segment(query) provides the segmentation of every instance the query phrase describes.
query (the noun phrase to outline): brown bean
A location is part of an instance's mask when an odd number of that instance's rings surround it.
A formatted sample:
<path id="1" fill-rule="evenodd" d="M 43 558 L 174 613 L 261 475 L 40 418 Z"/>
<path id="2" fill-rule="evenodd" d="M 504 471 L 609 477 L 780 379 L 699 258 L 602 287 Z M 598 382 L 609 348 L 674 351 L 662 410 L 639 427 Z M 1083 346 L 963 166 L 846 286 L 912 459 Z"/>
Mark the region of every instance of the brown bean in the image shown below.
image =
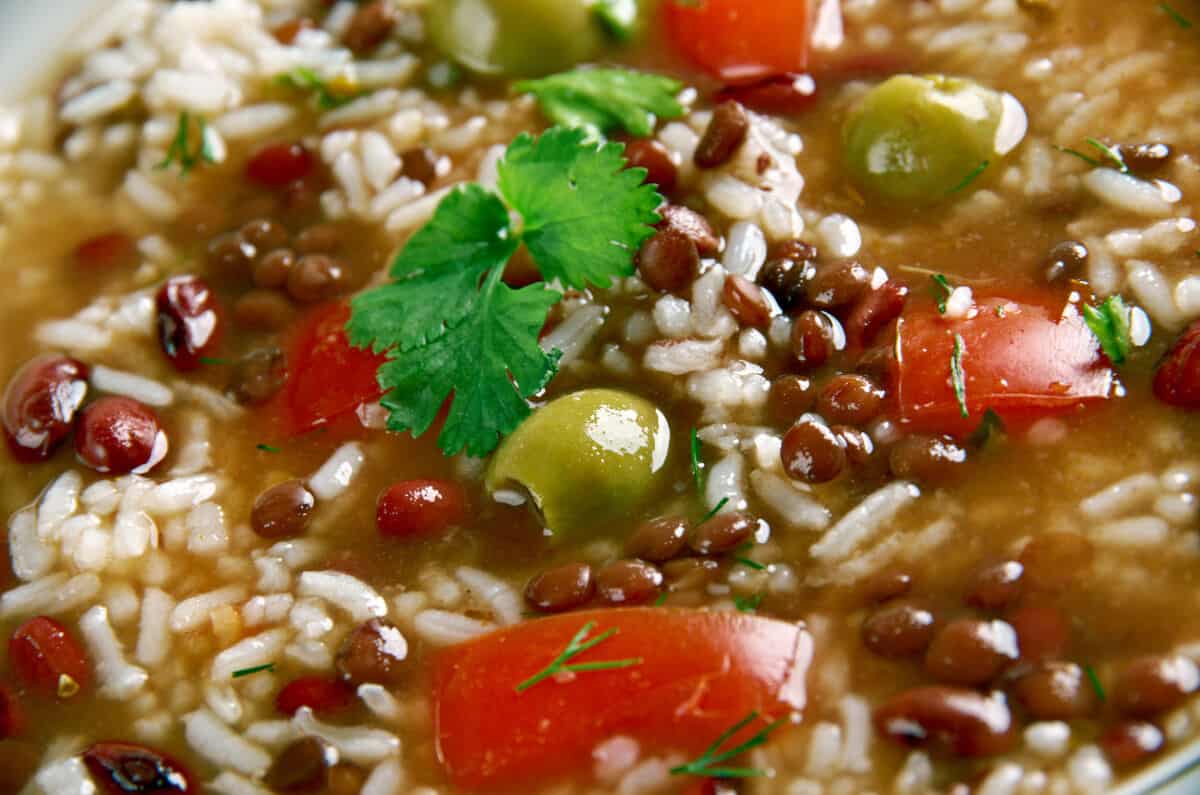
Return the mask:
<path id="1" fill-rule="evenodd" d="M 525 598 L 533 607 L 544 612 L 560 612 L 580 606 L 590 600 L 596 590 L 591 567 L 585 563 L 570 563 L 545 570 L 530 580 L 525 588 Z"/>
<path id="2" fill-rule="evenodd" d="M 191 795 L 200 790 L 193 785 L 190 773 L 179 762 L 167 755 L 149 747 L 123 742 L 97 742 L 82 752 L 82 760 L 92 778 L 107 793 L 154 795 Z"/>
<path id="3" fill-rule="evenodd" d="M 830 429 L 836 436 L 842 440 L 846 453 L 848 463 L 855 466 L 863 466 L 869 462 L 875 448 L 874 442 L 870 435 L 862 430 L 845 425 L 833 425 Z"/>
<path id="4" fill-rule="evenodd" d="M 1026 544 L 1019 557 L 1020 561 L 1024 566 L 1026 579 L 1037 588 L 1057 590 L 1067 586 L 1078 577 L 1085 576 L 1090 566 L 1094 553 L 1091 542 L 1080 534 L 1064 532 L 1049 532 L 1039 534 Z"/>
<path id="5" fill-rule="evenodd" d="M 861 354 L 854 367 L 855 371 L 868 377 L 878 383 L 891 383 L 896 367 L 895 349 L 894 345 L 880 345 L 868 349 Z"/>
<path id="6" fill-rule="evenodd" d="M 1159 362 L 1153 381 L 1153 393 L 1159 401 L 1174 407 L 1191 411 L 1200 410 L 1200 319 L 1191 323 L 1176 339 L 1168 351 Z"/>
<path id="7" fill-rule="evenodd" d="M 806 296 L 810 304 L 821 309 L 831 309 L 844 307 L 857 301 L 870 290 L 873 276 L 872 271 L 855 260 L 843 260 L 818 267 L 814 276 L 806 285 Z"/>
<path id="8" fill-rule="evenodd" d="M 287 375 L 285 355 L 279 348 L 272 346 L 257 349 L 239 358 L 232 370 L 228 391 L 238 402 L 247 405 L 258 405 L 264 403 L 277 394 L 286 381 Z"/>
<path id="9" fill-rule="evenodd" d="M 1114 703 L 1123 714 L 1133 717 L 1151 717 L 1176 707 L 1190 695 L 1200 689 L 1200 669 L 1193 660 L 1182 655 L 1142 656 L 1126 665 L 1119 678 L 1114 693 Z"/>
<path id="10" fill-rule="evenodd" d="M 845 442 L 825 424 L 811 417 L 803 417 L 784 434 L 781 446 L 781 462 L 786 473 L 793 479 L 811 483 L 825 483 L 838 477 L 846 466 Z"/>
<path id="11" fill-rule="evenodd" d="M 350 22 L 342 36 L 342 41 L 349 49 L 357 54 L 363 54 L 373 50 L 385 41 L 391 33 L 398 19 L 396 9 L 387 0 L 377 0 L 361 6 L 351 18 Z"/>
<path id="12" fill-rule="evenodd" d="M 817 398 L 817 410 L 829 423 L 856 425 L 863 425 L 876 417 L 882 409 L 885 392 L 869 379 L 864 376 L 855 374 L 842 374 L 834 377 L 823 387 Z"/>
<path id="13" fill-rule="evenodd" d="M 986 621 L 971 619 L 959 619 L 948 624 L 939 631 L 930 645 L 925 658 L 925 668 L 928 673 L 943 682 L 961 685 L 982 685 L 993 679 L 1011 663 L 1019 659 L 1018 636 L 1012 626 L 1001 620 Z"/>
<path id="14" fill-rule="evenodd" d="M 723 289 L 723 300 L 726 307 L 740 325 L 763 329 L 770 323 L 771 317 L 770 309 L 760 287 L 743 277 L 735 274 L 731 274 L 726 277 Z"/>
<path id="15" fill-rule="evenodd" d="M 1164 733 L 1152 723 L 1139 721 L 1123 721 L 1112 726 L 1101 735 L 1098 742 L 1110 761 L 1116 765 L 1127 766 L 1141 762 L 1160 751 L 1165 745 Z"/>
<path id="16" fill-rule="evenodd" d="M 1016 602 L 1022 592 L 1022 577 L 1024 573 L 1024 566 L 1018 561 L 1008 560 L 989 565 L 976 572 L 965 596 L 966 603 L 972 606 L 992 610 L 1003 609 Z"/>
<path id="17" fill-rule="evenodd" d="M 878 288 L 868 292 L 854 303 L 846 319 L 845 327 L 849 346 L 856 348 L 863 348 L 872 344 L 882 329 L 900 316 L 903 311 L 909 291 L 906 285 L 896 280 L 889 280 Z"/>
<path id="18" fill-rule="evenodd" d="M 758 521 L 743 512 L 732 512 L 720 513 L 704 522 L 695 528 L 688 542 L 690 547 L 699 555 L 718 555 L 732 550 L 750 538 L 758 527 Z"/>
<path id="19" fill-rule="evenodd" d="M 903 569 L 889 568 L 875 574 L 864 583 L 863 590 L 863 597 L 870 602 L 882 603 L 906 595 L 911 591 L 914 581 L 912 575 Z"/>
<path id="20" fill-rule="evenodd" d="M 839 321 L 831 315 L 822 311 L 806 310 L 794 319 L 791 334 L 791 347 L 794 360 L 800 367 L 806 370 L 816 369 L 824 365 L 835 353 L 844 349 L 846 344 L 845 334 Z"/>
<path id="21" fill-rule="evenodd" d="M 1116 148 L 1130 171 L 1140 176 L 1156 173 L 1170 162 L 1174 154 L 1174 150 L 1170 145 L 1163 143 L 1143 143 L 1141 144 L 1120 144 Z"/>
<path id="22" fill-rule="evenodd" d="M 599 597 L 606 603 L 613 605 L 633 605 L 648 602 L 657 596 L 663 583 L 663 573 L 651 564 L 638 560 L 619 560 L 603 567 L 596 573 L 596 586 Z"/>
<path id="23" fill-rule="evenodd" d="M 877 609 L 863 620 L 861 631 L 863 643 L 869 649 L 879 655 L 890 658 L 902 658 L 923 654 L 932 640 L 935 632 L 935 615 L 925 604 L 912 601 L 893 601 Z"/>
<path id="24" fill-rule="evenodd" d="M 1017 701 L 1037 720 L 1072 720 L 1092 714 L 1098 706 L 1098 698 L 1083 668 L 1076 664 L 1067 662 L 1046 662 L 1037 666 L 1017 679 L 1013 687 L 1013 694 Z"/>
<path id="25" fill-rule="evenodd" d="M 903 438 L 893 446 L 889 456 L 891 473 L 897 478 L 915 481 L 923 485 L 938 486 L 955 482 L 961 475 L 961 468 L 967 458 L 966 450 L 951 438 L 920 435 L 914 435 Z"/>
<path id="26" fill-rule="evenodd" d="M 718 562 L 712 559 L 696 558 L 680 558 L 663 563 L 662 570 L 665 578 L 671 582 L 673 591 L 678 591 L 703 588 L 714 578 L 719 574 L 720 566 Z"/>
<path id="27" fill-rule="evenodd" d="M 692 240 L 701 256 L 708 257 L 716 256 L 720 252 L 721 241 L 709 221 L 702 215 L 683 205 L 668 204 L 659 209 L 661 220 L 657 227 L 660 231 L 669 229 L 679 233 Z"/>
<path id="28" fill-rule="evenodd" d="M 261 218 L 247 222 L 239 229 L 238 234 L 244 241 L 252 245 L 260 257 L 265 252 L 279 248 L 287 244 L 289 237 L 287 230 L 277 222 L 266 218 Z"/>
<path id="29" fill-rule="evenodd" d="M 328 779 L 328 795 L 360 795 L 361 791 L 366 780 L 366 773 L 360 768 L 350 763 L 342 762 L 335 765 L 330 769 Z"/>
<path id="30" fill-rule="evenodd" d="M 322 253 L 327 254 L 335 252 L 339 249 L 342 243 L 342 233 L 336 224 L 329 223 L 320 223 L 308 227 L 299 233 L 293 241 L 293 248 L 300 254 Z"/>
<path id="31" fill-rule="evenodd" d="M 313 737 L 304 737 L 292 742 L 284 748 L 274 760 L 264 777 L 263 782 L 275 793 L 300 793 L 317 792 L 325 788 L 328 780 L 328 759 L 325 746 L 321 741 Z"/>
<path id="32" fill-rule="evenodd" d="M 170 277 L 158 290 L 155 297 L 157 333 L 161 349 L 176 369 L 182 372 L 191 371 L 200 366 L 201 358 L 217 347 L 221 333 L 221 316 L 215 294 L 206 281 L 192 274 Z"/>
<path id="33" fill-rule="evenodd" d="M 286 284 L 288 274 L 298 258 L 292 250 L 285 248 L 278 248 L 269 251 L 258 260 L 253 267 L 252 280 L 257 287 L 264 288 L 278 288 Z"/>
<path id="34" fill-rule="evenodd" d="M 418 147 L 403 152 L 401 156 L 402 166 L 402 175 L 421 183 L 427 187 L 435 182 L 439 175 L 439 157 L 434 151 L 426 147 Z"/>
<path id="35" fill-rule="evenodd" d="M 301 257 L 289 271 L 286 284 L 287 293 L 295 300 L 304 303 L 308 303 L 325 300 L 344 292 L 348 287 L 348 275 L 344 267 L 338 260 L 323 254 L 308 254 Z"/>
<path id="36" fill-rule="evenodd" d="M 407 656 L 408 646 L 403 634 L 393 625 L 381 619 L 373 619 L 357 627 L 345 640 L 336 658 L 336 668 L 342 679 L 352 684 L 375 683 L 387 686 L 400 684 L 404 680 L 405 672 L 403 662 Z"/>
<path id="37" fill-rule="evenodd" d="M 736 101 L 728 100 L 717 105 L 713 111 L 711 120 L 697 146 L 694 156 L 695 165 L 704 169 L 716 168 L 728 162 L 743 144 L 748 134 L 750 126 L 750 119 L 743 106 Z"/>
<path id="38" fill-rule="evenodd" d="M 294 306 L 286 297 L 273 290 L 257 289 L 248 292 L 239 298 L 235 304 L 233 313 L 235 321 L 240 328 L 258 331 L 276 331 L 287 325 L 294 313 Z"/>
<path id="39" fill-rule="evenodd" d="M 74 442 L 75 451 L 79 460 L 97 472 L 120 474 L 143 474 L 151 470 L 165 457 L 168 450 L 168 440 L 157 414 L 153 409 L 133 399 L 121 396 L 104 396 L 88 405 L 79 415 Z"/>
<path id="40" fill-rule="evenodd" d="M 18 461 L 31 462 L 47 460 L 73 429 L 76 415 L 88 392 L 89 367 L 76 359 L 52 354 L 41 354 L 23 365 L 11 379 L 3 396 L 2 421 L 10 449 Z"/>
<path id="41" fill-rule="evenodd" d="M 264 538 L 274 539 L 295 537 L 303 533 L 316 503 L 315 497 L 300 480 L 290 480 L 268 488 L 256 498 L 251 511 L 251 526 L 255 533 Z"/>
<path id="42" fill-rule="evenodd" d="M 1003 618 L 1016 630 L 1022 660 L 1034 662 L 1064 657 L 1070 643 L 1070 625 L 1065 615 L 1058 608 L 1048 605 L 1026 605 L 1007 612 Z"/>
<path id="43" fill-rule="evenodd" d="M 1013 747 L 1018 736 L 1016 723 L 1002 694 L 996 693 L 986 696 L 973 690 L 942 686 L 926 686 L 904 691 L 888 700 L 874 712 L 874 723 L 880 733 L 897 742 L 910 746 L 922 746 L 932 742 L 942 745 L 960 757 L 981 757 L 1002 753 Z"/>
<path id="44" fill-rule="evenodd" d="M 775 421 L 789 426 L 812 409 L 815 401 L 815 391 L 811 379 L 805 376 L 793 374 L 786 374 L 778 377 L 772 383 L 768 399 L 768 406 L 772 417 Z"/>
<path id="45" fill-rule="evenodd" d="M 217 274 L 234 276 L 246 273 L 251 266 L 255 257 L 258 252 L 252 244 L 245 240 L 237 232 L 227 232 L 212 239 L 208 245 L 207 252 L 207 259 L 210 269 Z"/>
<path id="46" fill-rule="evenodd" d="M 770 292 L 782 310 L 787 314 L 806 303 L 806 291 L 808 283 L 816 273 L 816 267 L 812 261 L 787 258 L 774 258 L 765 264 L 758 277 L 759 284 Z"/>
<path id="47" fill-rule="evenodd" d="M 665 562 L 678 556 L 684 549 L 689 523 L 685 518 L 676 516 L 665 516 L 642 522 L 628 539 L 625 548 L 625 554 L 632 558 L 637 558 L 657 563 Z"/>
<path id="48" fill-rule="evenodd" d="M 1039 272 L 1046 282 L 1054 283 L 1083 278 L 1085 269 L 1089 256 L 1089 251 L 1083 243 L 1073 240 L 1067 240 L 1054 245 L 1039 265 Z"/>
<path id="49" fill-rule="evenodd" d="M 672 155 L 663 144 L 653 139 L 639 139 L 628 144 L 624 152 L 629 168 L 643 168 L 648 172 L 644 182 L 657 186 L 659 193 L 668 194 L 674 189 L 677 181 L 678 169 Z"/>
<path id="50" fill-rule="evenodd" d="M 638 270 L 643 281 L 653 289 L 665 292 L 674 292 L 682 289 L 690 284 L 699 270 L 700 260 L 695 243 L 686 236 L 668 228 L 657 232 L 643 243 L 637 257 Z"/>
<path id="51" fill-rule="evenodd" d="M 778 243 L 772 253 L 774 257 L 792 260 L 798 262 L 815 262 L 819 256 L 819 250 L 812 244 L 798 238 L 791 238 Z"/>

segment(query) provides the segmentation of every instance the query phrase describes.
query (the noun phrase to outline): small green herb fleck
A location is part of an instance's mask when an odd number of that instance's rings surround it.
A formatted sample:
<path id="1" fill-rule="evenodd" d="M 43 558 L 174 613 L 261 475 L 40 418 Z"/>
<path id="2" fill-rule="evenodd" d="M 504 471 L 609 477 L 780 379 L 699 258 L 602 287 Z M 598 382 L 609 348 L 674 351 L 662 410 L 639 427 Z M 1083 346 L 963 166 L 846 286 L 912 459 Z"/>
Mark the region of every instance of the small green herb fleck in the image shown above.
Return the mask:
<path id="1" fill-rule="evenodd" d="M 280 448 L 264 443 L 256 444 L 256 448 L 261 451 L 271 453 L 277 453 L 281 452 Z"/>
<path id="2" fill-rule="evenodd" d="M 1087 143 L 1098 150 L 1101 154 L 1103 159 L 1107 160 L 1121 172 L 1128 174 L 1130 171 L 1122 156 L 1118 150 L 1105 144 L 1097 139 L 1089 137 L 1085 139 Z"/>
<path id="3" fill-rule="evenodd" d="M 1103 163 L 1074 149 L 1055 145 L 1054 148 L 1058 151 L 1075 157 L 1085 162 L 1093 167 L 1103 167 Z"/>
<path id="4" fill-rule="evenodd" d="M 232 673 L 232 678 L 236 679 L 262 672 L 274 672 L 275 664 L 273 662 L 262 665 L 238 670 Z"/>
<path id="5" fill-rule="evenodd" d="M 1130 329 L 1131 311 L 1119 296 L 1111 296 L 1096 308 L 1086 304 L 1083 308 L 1083 316 L 1088 326 L 1099 340 L 1102 350 L 1114 364 L 1122 364 L 1132 348 Z"/>
<path id="6" fill-rule="evenodd" d="M 546 668 L 522 682 L 515 687 L 516 692 L 520 693 L 561 672 L 584 672 L 621 669 L 639 665 L 643 662 L 643 658 L 636 658 L 578 663 L 570 663 L 571 659 L 607 640 L 618 632 L 618 628 L 614 627 L 589 640 L 584 640 L 597 623 L 593 620 L 588 622 L 575 634 L 566 647 Z"/>
<path id="7" fill-rule="evenodd" d="M 1181 28 L 1186 30 L 1193 27 L 1193 23 L 1186 17 L 1167 3 L 1163 2 L 1159 4 L 1159 8 L 1166 14 Z"/>
<path id="8" fill-rule="evenodd" d="M 199 361 L 202 365 L 209 366 L 227 366 L 230 362 L 225 359 L 213 357 L 200 357 Z"/>
<path id="9" fill-rule="evenodd" d="M 327 110 L 342 106 L 358 98 L 363 93 L 337 83 L 331 83 L 321 77 L 312 69 L 305 67 L 299 67 L 276 77 L 276 83 L 282 86 L 298 90 L 312 92 L 320 109 Z"/>
<path id="10" fill-rule="evenodd" d="M 163 160 L 154 167 L 159 170 L 165 170 L 178 163 L 180 177 L 184 177 L 200 163 L 215 163 L 216 159 L 207 125 L 206 119 L 200 115 L 195 116 L 198 135 L 198 144 L 193 145 L 191 139 L 192 117 L 189 111 L 181 111 L 178 117 L 176 132 Z"/>
<path id="11" fill-rule="evenodd" d="M 519 82 L 515 86 L 516 91 L 535 95 L 544 115 L 556 124 L 586 130 L 593 138 L 618 128 L 638 137 L 649 137 L 659 119 L 679 118 L 686 111 L 676 98 L 683 85 L 672 78 L 625 69 L 601 68 L 575 70 L 538 79 Z"/>
<path id="12" fill-rule="evenodd" d="M 703 524 L 713 518 L 730 501 L 730 497 L 723 497 L 718 503 L 697 522 L 697 525 Z"/>
<path id="13" fill-rule="evenodd" d="M 758 592 L 751 595 L 736 597 L 734 601 L 735 608 L 741 612 L 752 613 L 756 611 L 762 602 L 765 596 L 765 592 Z"/>
<path id="14" fill-rule="evenodd" d="M 704 490 L 703 462 L 701 456 L 701 442 L 699 438 L 697 429 L 693 427 L 690 433 L 690 453 L 691 469 L 695 485 L 698 492 L 702 494 Z"/>
<path id="15" fill-rule="evenodd" d="M 637 27 L 638 7 L 637 0 L 597 0 L 592 8 L 594 14 L 608 33 L 615 39 L 623 42 L 631 39 Z"/>
<path id="16" fill-rule="evenodd" d="M 968 174 L 964 177 L 962 181 L 947 191 L 948 196 L 964 190 L 980 176 L 990 165 L 990 161 L 985 159 Z"/>
<path id="17" fill-rule="evenodd" d="M 993 409 L 989 408 L 984 413 L 981 421 L 968 440 L 977 448 L 984 448 L 992 439 L 1005 434 L 1006 428 L 1002 419 Z"/>
<path id="18" fill-rule="evenodd" d="M 1105 690 L 1097 674 L 1092 666 L 1088 665 L 1083 668 L 1090 683 L 1097 696 L 1102 703 L 1107 701 Z"/>
<path id="19" fill-rule="evenodd" d="M 931 275 L 931 280 L 933 283 L 933 291 L 939 313 L 944 314 L 947 310 L 947 300 L 952 295 L 954 288 L 945 275 L 939 273 Z"/>
<path id="20" fill-rule="evenodd" d="M 1004 304 L 997 304 L 995 308 L 995 313 L 998 318 L 1004 318 L 1006 314 L 1006 309 Z"/>
<path id="21" fill-rule="evenodd" d="M 970 414 L 967 404 L 965 376 L 962 363 L 965 345 L 961 335 L 955 333 L 954 340 L 954 346 L 950 362 L 950 371 L 952 384 L 959 407 L 961 417 L 968 418 Z"/>
<path id="22" fill-rule="evenodd" d="M 669 596 L 669 591 L 663 590 L 659 595 L 654 602 L 652 606 L 662 606 L 666 601 Z"/>
<path id="23" fill-rule="evenodd" d="M 768 724 L 745 742 L 726 751 L 719 750 L 727 741 L 760 717 L 759 712 L 751 712 L 748 716 L 720 735 L 697 759 L 671 769 L 671 774 L 676 775 L 682 774 L 715 778 L 744 778 L 765 776 L 768 772 L 757 768 L 720 766 L 725 762 L 764 744 L 769 736 L 787 718 L 780 718 Z"/>

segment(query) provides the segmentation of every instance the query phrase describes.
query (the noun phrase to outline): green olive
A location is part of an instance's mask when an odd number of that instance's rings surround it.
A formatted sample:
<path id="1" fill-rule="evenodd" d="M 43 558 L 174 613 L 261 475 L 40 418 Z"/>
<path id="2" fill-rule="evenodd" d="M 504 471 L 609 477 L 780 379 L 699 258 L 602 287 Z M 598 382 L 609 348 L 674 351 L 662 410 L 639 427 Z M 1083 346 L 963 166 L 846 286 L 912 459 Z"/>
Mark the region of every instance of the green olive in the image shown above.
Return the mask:
<path id="1" fill-rule="evenodd" d="M 568 534 L 627 514 L 644 502 L 659 484 L 669 450 L 670 432 L 666 418 L 651 402 L 625 392 L 605 389 L 588 389 L 559 398 L 538 409 L 506 439 L 494 455 L 485 480 L 489 493 L 516 487 L 528 493 L 548 529 L 555 534 Z"/>
<path id="2" fill-rule="evenodd" d="M 942 201 L 996 172 L 997 161 L 1017 146 L 1026 134 L 1027 120 L 1022 106 L 1012 95 L 992 90 L 969 80 L 936 75 L 928 76 L 898 75 L 871 89 L 852 111 L 843 131 L 843 153 L 845 165 L 855 182 L 872 197 L 891 203 L 928 205 Z"/>
<path id="3" fill-rule="evenodd" d="M 509 77 L 535 77 L 568 69 L 599 54 L 605 42 L 605 34 L 589 0 L 435 0 L 429 4 L 426 14 L 428 31 L 435 46 L 448 57 L 479 73 Z"/>

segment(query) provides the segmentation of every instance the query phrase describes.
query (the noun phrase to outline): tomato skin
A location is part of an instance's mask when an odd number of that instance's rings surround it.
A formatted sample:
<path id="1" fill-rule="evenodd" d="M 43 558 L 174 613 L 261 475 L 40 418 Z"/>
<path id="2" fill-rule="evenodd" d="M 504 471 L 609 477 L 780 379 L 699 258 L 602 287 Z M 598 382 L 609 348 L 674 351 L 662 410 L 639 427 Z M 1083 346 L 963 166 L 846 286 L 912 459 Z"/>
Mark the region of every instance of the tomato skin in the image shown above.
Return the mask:
<path id="1" fill-rule="evenodd" d="M 1069 411 L 1110 398 L 1115 374 L 1077 308 L 1060 293 L 1030 292 L 999 296 L 976 295 L 976 314 L 962 319 L 945 319 L 931 303 L 908 312 L 898 320 L 897 360 L 893 365 L 893 387 L 901 422 L 911 430 L 960 434 L 976 429 L 986 409 L 992 409 L 1007 423 L 1023 424 L 1043 416 Z M 963 417 L 950 374 L 956 335 L 962 338 L 963 350 L 961 359 L 968 417 Z"/>
<path id="2" fill-rule="evenodd" d="M 438 757 L 455 785 L 468 790 L 529 791 L 529 784 L 589 771 L 593 747 L 618 733 L 638 739 L 649 756 L 671 748 L 694 756 L 754 710 L 768 720 L 805 707 L 805 677 L 812 655 L 812 638 L 800 625 L 734 612 L 715 612 L 657 607 L 630 607 L 559 615 L 509 627 L 441 652 L 434 660 L 432 701 Z M 518 694 L 514 687 L 546 667 L 587 623 L 594 622 L 589 639 L 614 628 L 618 632 L 572 660 L 578 662 L 641 658 L 641 663 L 624 669 L 582 672 L 566 679 L 551 677 Z M 731 745 L 744 740 L 763 725 L 758 722 L 730 740 Z"/>
<path id="3" fill-rule="evenodd" d="M 437 534 L 451 526 L 462 522 L 467 512 L 467 498 L 465 490 L 456 483 L 440 480 L 423 479 L 404 481 L 394 484 L 381 494 L 377 503 L 377 528 L 382 536 L 396 538 L 419 537 Z"/>
<path id="4" fill-rule="evenodd" d="M 353 703 L 354 691 L 341 680 L 326 677 L 310 676 L 296 679 L 290 682 L 281 689 L 276 698 L 276 710 L 282 714 L 291 716 L 302 707 L 309 707 L 317 715 L 324 716 L 343 711 Z"/>
<path id="5" fill-rule="evenodd" d="M 1153 390 L 1156 397 L 1165 404 L 1187 410 L 1200 410 L 1200 321 L 1195 321 L 1179 337 L 1160 363 L 1155 373 L 1153 384 Z"/>
<path id="6" fill-rule="evenodd" d="M 9 643 L 9 656 L 16 674 L 28 687 L 48 697 L 59 697 L 59 684 L 62 676 L 69 676 L 82 690 L 91 682 L 91 669 L 84 651 L 78 642 L 61 623 L 44 616 L 38 616 L 24 623 L 13 634 Z"/>
<path id="7" fill-rule="evenodd" d="M 267 404 L 281 411 L 284 434 L 290 437 L 300 435 L 349 414 L 362 404 L 377 400 L 383 393 L 376 379 L 376 371 L 385 360 L 384 356 L 350 346 L 344 327 L 350 316 L 350 306 L 342 301 L 318 306 L 303 318 L 289 347 L 289 373 L 287 382 L 276 403 Z"/>
<path id="8" fill-rule="evenodd" d="M 0 740 L 16 737 L 23 733 L 27 723 L 25 711 L 16 695 L 9 686 L 0 682 Z"/>
<path id="9" fill-rule="evenodd" d="M 803 72 L 808 67 L 809 41 L 809 0 L 703 0 L 697 3 L 686 0 L 666 0 L 663 4 L 663 24 L 678 51 L 695 64 L 726 83 L 746 83 L 782 74 Z"/>

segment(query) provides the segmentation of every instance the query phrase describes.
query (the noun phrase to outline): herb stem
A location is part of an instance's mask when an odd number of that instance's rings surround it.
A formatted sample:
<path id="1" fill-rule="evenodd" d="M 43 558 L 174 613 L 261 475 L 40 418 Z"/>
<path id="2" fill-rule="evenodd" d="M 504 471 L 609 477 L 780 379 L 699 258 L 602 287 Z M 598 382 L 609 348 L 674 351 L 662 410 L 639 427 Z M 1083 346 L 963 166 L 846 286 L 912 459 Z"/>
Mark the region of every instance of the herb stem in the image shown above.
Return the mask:
<path id="1" fill-rule="evenodd" d="M 756 710 L 724 732 L 694 761 L 670 769 L 672 775 L 684 774 L 716 778 L 737 778 L 760 777 L 766 775 L 766 771 L 757 768 L 739 767 L 720 767 L 725 762 L 765 743 L 768 737 L 787 717 L 780 718 L 768 724 L 745 742 L 726 751 L 720 751 L 721 747 L 739 732 L 761 716 Z"/>
<path id="2" fill-rule="evenodd" d="M 951 381 L 962 419 L 968 418 L 970 414 L 967 402 L 965 376 L 963 366 L 963 356 L 965 349 L 965 344 L 960 334 L 954 334 L 954 346 L 950 362 Z"/>
<path id="3" fill-rule="evenodd" d="M 1167 3 L 1162 1 L 1158 7 L 1181 28 L 1186 30 L 1193 27 L 1191 20 L 1186 17 Z"/>
<path id="4" fill-rule="evenodd" d="M 614 627 L 588 640 L 584 640 L 596 625 L 594 620 L 586 623 L 571 639 L 564 650 L 545 668 L 517 685 L 515 689 L 518 693 L 526 691 L 541 682 L 562 672 L 583 672 L 621 669 L 638 665 L 644 662 L 643 658 L 629 658 L 614 660 L 570 663 L 570 660 L 617 634 L 618 629 Z"/>
<path id="5" fill-rule="evenodd" d="M 697 428 L 693 426 L 690 433 L 690 451 L 691 469 L 695 485 L 698 493 L 703 494 L 704 490 L 703 462 L 701 456 L 701 442 L 699 438 Z"/>

